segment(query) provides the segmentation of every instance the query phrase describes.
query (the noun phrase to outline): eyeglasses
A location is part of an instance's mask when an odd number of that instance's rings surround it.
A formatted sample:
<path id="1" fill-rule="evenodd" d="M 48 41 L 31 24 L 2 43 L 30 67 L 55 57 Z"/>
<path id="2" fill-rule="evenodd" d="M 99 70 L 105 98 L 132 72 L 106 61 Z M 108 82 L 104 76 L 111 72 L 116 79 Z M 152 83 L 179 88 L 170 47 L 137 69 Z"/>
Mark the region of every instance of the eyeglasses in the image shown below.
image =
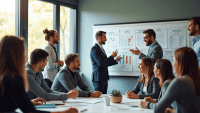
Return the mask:
<path id="1" fill-rule="evenodd" d="M 144 37 L 142 38 L 146 39 L 151 36 L 146 36 L 148 37 Z"/>

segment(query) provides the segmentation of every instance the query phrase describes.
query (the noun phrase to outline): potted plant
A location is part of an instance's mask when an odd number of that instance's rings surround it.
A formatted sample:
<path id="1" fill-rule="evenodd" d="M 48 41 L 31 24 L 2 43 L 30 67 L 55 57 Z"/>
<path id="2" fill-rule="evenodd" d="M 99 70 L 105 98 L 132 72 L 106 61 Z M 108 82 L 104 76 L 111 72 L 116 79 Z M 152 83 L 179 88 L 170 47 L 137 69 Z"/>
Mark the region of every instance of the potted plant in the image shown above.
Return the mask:
<path id="1" fill-rule="evenodd" d="M 121 103 L 122 99 L 122 93 L 118 90 L 114 89 L 116 90 L 112 90 L 111 95 L 111 102 L 116 103 Z"/>

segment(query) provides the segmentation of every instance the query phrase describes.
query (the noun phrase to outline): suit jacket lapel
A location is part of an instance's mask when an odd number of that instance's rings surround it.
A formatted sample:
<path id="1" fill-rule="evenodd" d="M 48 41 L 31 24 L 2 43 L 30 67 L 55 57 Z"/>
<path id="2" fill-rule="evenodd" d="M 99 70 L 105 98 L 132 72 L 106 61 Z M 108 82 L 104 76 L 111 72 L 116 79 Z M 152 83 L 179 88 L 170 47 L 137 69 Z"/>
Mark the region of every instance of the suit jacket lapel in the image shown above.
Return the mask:
<path id="1" fill-rule="evenodd" d="M 157 45 L 157 40 L 152 46 L 150 50 L 149 51 L 147 56 L 149 57 L 151 54 L 153 50 L 155 45 Z"/>
<path id="2" fill-rule="evenodd" d="M 102 54 L 103 55 L 107 58 L 107 55 L 105 54 L 104 53 L 97 43 L 95 45 L 99 50 Z"/>
<path id="3" fill-rule="evenodd" d="M 151 91 L 152 90 L 148 87 L 151 87 L 149 86 L 153 84 L 151 84 L 153 81 L 154 77 L 153 76 L 155 75 L 152 75 L 151 80 L 150 78 L 150 83 L 147 84 L 147 92 L 148 94 L 150 90 Z M 149 89 L 149 90 L 148 91 L 148 89 Z"/>

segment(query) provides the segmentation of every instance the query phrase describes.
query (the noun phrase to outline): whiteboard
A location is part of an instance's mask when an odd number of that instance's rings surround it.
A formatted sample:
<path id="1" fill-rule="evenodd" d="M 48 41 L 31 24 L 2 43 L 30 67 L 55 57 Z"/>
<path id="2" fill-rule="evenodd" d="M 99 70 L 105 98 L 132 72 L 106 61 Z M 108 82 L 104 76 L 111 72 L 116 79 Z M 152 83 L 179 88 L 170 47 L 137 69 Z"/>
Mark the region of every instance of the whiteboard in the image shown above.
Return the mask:
<path id="1" fill-rule="evenodd" d="M 189 32 L 187 29 L 189 20 L 181 20 L 177 21 L 176 19 L 176 21 L 154 22 L 143 22 L 139 23 L 121 24 L 93 25 L 93 46 L 96 42 L 96 40 L 95 35 L 97 31 L 105 31 L 107 40 L 105 45 L 103 45 L 104 50 L 105 50 L 108 57 L 112 54 L 112 51 L 118 50 L 118 55 L 122 55 L 120 56 L 124 58 L 116 65 L 108 67 L 110 77 L 111 76 L 137 76 L 141 75 L 138 68 L 138 64 L 140 60 L 139 55 L 135 55 L 130 52 L 129 49 L 136 49 L 136 47 L 143 53 L 146 55 L 148 50 L 148 46 L 146 46 L 144 41 L 143 40 L 143 31 L 147 29 L 153 29 L 156 33 L 156 39 L 163 49 L 163 59 L 167 59 L 172 63 L 174 52 L 177 49 L 185 46 L 192 47 L 192 41 L 194 38 L 193 36 L 189 36 Z"/>

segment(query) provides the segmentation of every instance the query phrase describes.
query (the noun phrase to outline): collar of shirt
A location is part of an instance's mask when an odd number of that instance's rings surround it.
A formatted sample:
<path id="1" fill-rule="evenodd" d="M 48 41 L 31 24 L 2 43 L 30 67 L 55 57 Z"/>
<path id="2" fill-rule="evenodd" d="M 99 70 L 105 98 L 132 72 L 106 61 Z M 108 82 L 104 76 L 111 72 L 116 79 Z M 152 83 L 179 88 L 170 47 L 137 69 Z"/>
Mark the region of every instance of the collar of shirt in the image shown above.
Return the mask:
<path id="1" fill-rule="evenodd" d="M 55 46 L 54 46 L 49 43 L 52 47 L 56 50 Z"/>
<path id="2" fill-rule="evenodd" d="M 193 45 L 198 41 L 200 40 L 200 34 L 195 38 L 193 40 Z"/>
<path id="3" fill-rule="evenodd" d="M 98 43 L 97 43 L 102 50 L 103 48 L 103 46 Z"/>
<path id="4" fill-rule="evenodd" d="M 155 40 L 153 43 L 149 45 L 149 49 L 151 49 L 151 48 L 156 42 Z"/>
<path id="5" fill-rule="evenodd" d="M 67 67 L 71 74 L 74 79 L 75 72 L 73 72 Z"/>

